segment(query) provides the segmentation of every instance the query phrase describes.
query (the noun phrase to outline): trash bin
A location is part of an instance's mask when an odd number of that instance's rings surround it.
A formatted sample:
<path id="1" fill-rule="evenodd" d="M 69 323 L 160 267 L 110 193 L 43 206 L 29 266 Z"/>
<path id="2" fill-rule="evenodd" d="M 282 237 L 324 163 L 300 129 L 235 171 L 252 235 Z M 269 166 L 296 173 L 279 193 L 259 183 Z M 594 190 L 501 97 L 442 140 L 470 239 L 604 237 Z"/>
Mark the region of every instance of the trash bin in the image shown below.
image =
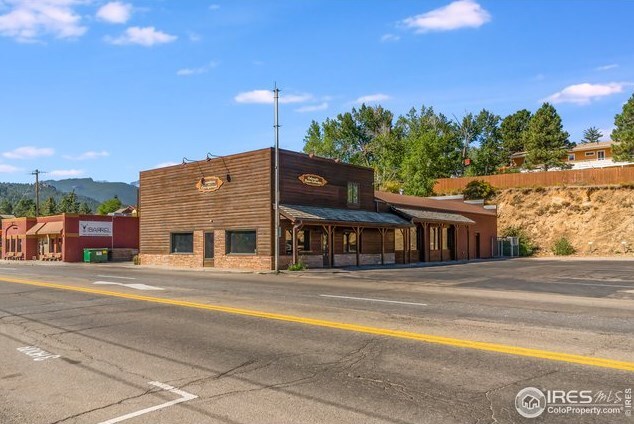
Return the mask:
<path id="1" fill-rule="evenodd" d="M 84 249 L 84 254 L 83 258 L 85 263 L 100 263 L 108 261 L 108 249 L 104 248 L 97 248 L 99 249 L 91 248 Z"/>

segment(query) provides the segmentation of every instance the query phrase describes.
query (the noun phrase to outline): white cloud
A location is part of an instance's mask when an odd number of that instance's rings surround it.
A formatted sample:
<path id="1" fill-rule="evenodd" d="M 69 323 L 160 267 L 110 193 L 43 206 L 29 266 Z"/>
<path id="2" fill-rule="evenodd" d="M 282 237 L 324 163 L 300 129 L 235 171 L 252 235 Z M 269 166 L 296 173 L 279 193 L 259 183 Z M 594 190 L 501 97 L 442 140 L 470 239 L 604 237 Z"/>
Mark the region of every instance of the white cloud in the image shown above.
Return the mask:
<path id="1" fill-rule="evenodd" d="M 30 146 L 24 146 L 15 149 L 11 151 L 5 152 L 2 155 L 7 158 L 12 159 L 30 159 L 34 158 L 52 156 L 54 153 L 54 149 L 50 148 L 41 148 Z"/>
<path id="2" fill-rule="evenodd" d="M 215 11 L 220 9 L 221 6 L 218 4 L 212 4 L 209 6 L 209 10 Z"/>
<path id="3" fill-rule="evenodd" d="M 423 33 L 435 31 L 448 31 L 463 28 L 477 28 L 491 20 L 491 15 L 476 2 L 472 0 L 457 0 L 446 6 L 418 15 L 406 18 L 401 22 L 405 27 L 412 29 L 417 33 Z"/>
<path id="4" fill-rule="evenodd" d="M 48 172 L 48 175 L 55 177 L 72 177 L 79 176 L 84 174 L 84 170 L 73 169 L 70 169 L 66 170 L 55 170 Z"/>
<path id="5" fill-rule="evenodd" d="M 593 84 L 587 83 L 583 83 L 579 84 L 571 85 L 558 92 L 553 94 L 545 99 L 543 100 L 555 103 L 572 103 L 582 105 L 588 104 L 593 100 L 622 92 L 625 84 L 621 83 Z"/>
<path id="6" fill-rule="evenodd" d="M 595 70 L 600 71 L 605 71 L 613 69 L 618 68 L 619 65 L 617 64 L 609 64 L 607 65 L 600 66 L 596 68 L 595 69 Z"/>
<path id="7" fill-rule="evenodd" d="M 88 151 L 76 156 L 68 155 L 66 155 L 62 156 L 66 159 L 75 160 L 81 160 L 96 159 L 102 157 L 106 157 L 110 155 L 107 151 Z"/>
<path id="8" fill-rule="evenodd" d="M 123 3 L 118 1 L 114 1 L 106 4 L 99 9 L 96 14 L 97 18 L 103 21 L 110 23 L 117 24 L 121 24 L 125 23 L 130 19 L 133 9 L 131 4 Z"/>
<path id="9" fill-rule="evenodd" d="M 302 113 L 318 111 L 322 111 L 328 109 L 329 104 L 326 102 L 322 102 L 322 103 L 314 105 L 308 105 L 300 107 L 294 110 L 297 112 Z"/>
<path id="10" fill-rule="evenodd" d="M 386 34 L 384 34 L 380 39 L 381 42 L 395 42 L 400 40 L 400 36 L 394 34 L 388 33 Z"/>
<path id="11" fill-rule="evenodd" d="M 11 165 L 1 164 L 0 165 L 0 173 L 14 173 L 22 170 L 22 169 Z"/>
<path id="12" fill-rule="evenodd" d="M 391 98 L 390 96 L 385 94 L 377 93 L 378 94 L 374 94 L 362 96 L 356 99 L 355 103 L 360 103 L 358 104 L 367 103 L 375 103 L 389 100 Z"/>
<path id="13" fill-rule="evenodd" d="M 192 68 L 183 68 L 178 70 L 176 74 L 179 76 L 189 76 L 203 74 L 208 72 L 212 69 L 218 66 L 218 62 L 211 62 L 206 65 L 200 67 Z"/>
<path id="14" fill-rule="evenodd" d="M 118 38 L 106 37 L 106 41 L 112 44 L 119 45 L 127 45 L 134 44 L 149 47 L 158 44 L 163 44 L 175 41 L 179 37 L 154 29 L 156 28 L 149 26 L 151 27 L 130 27 Z"/>
<path id="15" fill-rule="evenodd" d="M 178 165 L 180 165 L 180 163 L 176 162 L 165 162 L 157 164 L 151 168 L 149 169 L 154 169 L 166 167 Z"/>
<path id="16" fill-rule="evenodd" d="M 246 92 L 241 92 L 233 98 L 238 103 L 272 104 L 274 101 L 274 95 L 272 90 L 253 90 Z M 308 94 L 288 94 L 288 95 L 281 93 L 279 99 L 279 103 L 283 104 L 296 103 L 303 103 L 312 100 L 312 95 Z"/>
<path id="17" fill-rule="evenodd" d="M 34 42 L 44 35 L 51 35 L 57 38 L 63 39 L 79 37 L 87 31 L 86 27 L 81 25 L 81 16 L 74 10 L 75 6 L 86 2 L 82 0 L 2 0 L 0 4 L 0 9 L 8 9 L 7 13 L 0 14 L 0 35 L 10 37 L 22 42 Z"/>

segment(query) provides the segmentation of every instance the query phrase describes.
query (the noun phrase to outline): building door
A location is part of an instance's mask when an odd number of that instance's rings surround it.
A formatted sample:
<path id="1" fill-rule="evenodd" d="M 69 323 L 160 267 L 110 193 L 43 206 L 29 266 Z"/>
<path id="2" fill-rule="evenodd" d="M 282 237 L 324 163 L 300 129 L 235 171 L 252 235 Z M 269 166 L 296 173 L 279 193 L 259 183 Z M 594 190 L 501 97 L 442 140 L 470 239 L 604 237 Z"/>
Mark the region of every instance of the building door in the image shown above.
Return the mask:
<path id="1" fill-rule="evenodd" d="M 450 254 L 449 260 L 456 260 L 457 256 L 456 255 L 456 228 L 454 225 L 450 225 L 448 229 L 447 234 L 447 244 Z"/>
<path id="2" fill-rule="evenodd" d="M 605 151 L 601 150 L 599 151 L 597 151 L 597 159 L 600 160 L 605 160 Z"/>
<path id="3" fill-rule="evenodd" d="M 207 267 L 214 267 L 214 232 L 204 232 L 204 261 L 203 265 Z"/>
<path id="4" fill-rule="evenodd" d="M 476 257 L 478 260 L 481 256 L 480 241 L 480 233 L 476 233 L 475 235 L 475 239 Z"/>
<path id="5" fill-rule="evenodd" d="M 323 256 L 323 267 L 326 268 L 330 268 L 330 262 L 328 233 L 322 230 L 321 235 L 322 254 Z"/>

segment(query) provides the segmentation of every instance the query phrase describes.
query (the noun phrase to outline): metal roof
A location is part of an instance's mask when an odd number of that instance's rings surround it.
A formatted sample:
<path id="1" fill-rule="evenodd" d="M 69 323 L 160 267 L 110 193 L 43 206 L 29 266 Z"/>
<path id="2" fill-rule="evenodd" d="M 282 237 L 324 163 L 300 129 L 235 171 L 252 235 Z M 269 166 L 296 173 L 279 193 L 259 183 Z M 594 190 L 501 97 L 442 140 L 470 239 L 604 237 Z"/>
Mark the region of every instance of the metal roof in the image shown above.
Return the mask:
<path id="1" fill-rule="evenodd" d="M 341 223 L 353 225 L 399 226 L 410 226 L 411 224 L 406 220 L 394 214 L 388 213 L 380 213 L 371 211 L 329 208 L 299 205 L 280 205 L 280 212 L 285 216 L 293 221 L 304 221 L 329 223 Z"/>
<path id="2" fill-rule="evenodd" d="M 393 209 L 400 213 L 404 214 L 413 218 L 425 221 L 444 222 L 462 224 L 474 224 L 476 222 L 462 215 L 458 214 L 415 209 L 402 208 L 393 207 Z"/>
<path id="3" fill-rule="evenodd" d="M 496 215 L 495 211 L 485 209 L 482 205 L 470 204 L 457 200 L 443 200 L 427 198 L 409 195 L 404 195 L 393 193 L 379 191 L 375 191 L 375 198 L 394 207 L 409 209 L 419 209 L 432 210 L 443 213 L 447 212 L 450 213 L 463 213 L 487 215 Z"/>

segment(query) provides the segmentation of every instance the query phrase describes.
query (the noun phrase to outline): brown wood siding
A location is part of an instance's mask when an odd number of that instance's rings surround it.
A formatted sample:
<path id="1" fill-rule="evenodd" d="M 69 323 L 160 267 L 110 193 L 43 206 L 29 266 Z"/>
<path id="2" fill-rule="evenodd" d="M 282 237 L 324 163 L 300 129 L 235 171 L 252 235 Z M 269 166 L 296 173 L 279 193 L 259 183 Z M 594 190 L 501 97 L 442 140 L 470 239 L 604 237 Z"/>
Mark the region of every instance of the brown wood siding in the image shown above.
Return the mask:
<path id="1" fill-rule="evenodd" d="M 257 230 L 257 255 L 271 255 L 272 239 L 271 174 L 271 148 L 224 157 L 224 161 L 220 159 L 196 162 L 153 170 L 140 172 L 139 206 L 140 228 L 140 251 L 144 254 L 170 254 L 170 232 L 188 232 L 233 229 Z M 218 191 L 211 192 L 200 192 L 195 185 L 203 177 L 217 176 L 224 182 Z M 228 172 L 231 177 L 231 182 L 227 181 Z"/>
<path id="2" fill-rule="evenodd" d="M 374 210 L 374 192 L 373 188 L 374 174 L 372 169 L 335 162 L 333 160 L 315 157 L 311 158 L 307 155 L 283 150 L 280 153 L 280 188 L 282 204 L 312 205 L 335 208 L 349 208 L 347 201 L 347 188 L 348 182 L 355 182 L 359 184 L 359 205 L 356 209 Z M 327 179 L 327 184 L 322 187 L 313 187 L 304 184 L 297 178 L 304 174 L 315 174 Z"/>
<path id="3" fill-rule="evenodd" d="M 634 164 L 633 166 L 592 169 L 521 173 L 504 174 L 485 176 L 438 179 L 434 188 L 434 192 L 440 194 L 461 191 L 465 188 L 466 184 L 473 180 L 483 180 L 488 182 L 499 189 L 518 187 L 573 185 L 602 185 L 632 183 L 634 179 Z"/>

